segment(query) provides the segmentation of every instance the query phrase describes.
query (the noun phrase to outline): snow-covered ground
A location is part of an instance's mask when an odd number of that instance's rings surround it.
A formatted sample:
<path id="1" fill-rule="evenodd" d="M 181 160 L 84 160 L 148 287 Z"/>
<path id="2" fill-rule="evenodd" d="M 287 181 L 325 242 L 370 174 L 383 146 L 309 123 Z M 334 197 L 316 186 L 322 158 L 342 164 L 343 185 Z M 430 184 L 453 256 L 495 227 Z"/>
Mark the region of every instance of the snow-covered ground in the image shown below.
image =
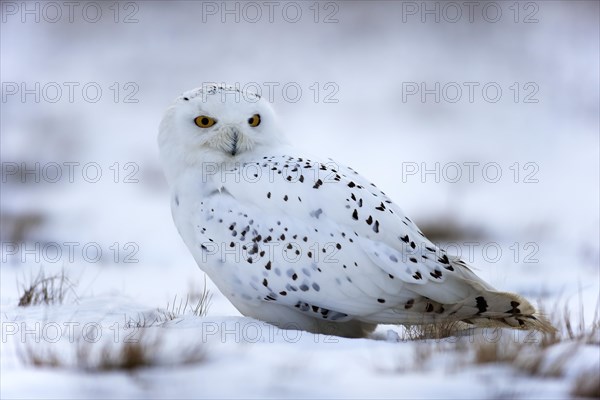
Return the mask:
<path id="1" fill-rule="evenodd" d="M 146 329 L 161 338 L 153 367 L 127 372 L 90 372 L 76 368 L 76 346 L 93 337 L 92 350 L 111 342 L 117 347 L 139 331 L 134 322 L 160 318 L 184 297 L 201 292 L 204 279 L 171 223 L 168 193 L 158 160 L 156 133 L 163 111 L 177 94 L 205 82 L 226 82 L 260 90 L 272 99 L 295 145 L 351 166 L 380 186 L 425 230 L 434 233 L 451 224 L 453 233 L 440 244 L 463 255 L 493 286 L 524 295 L 549 309 L 568 304 L 577 325 L 581 303 L 587 326 L 594 318 L 600 289 L 599 8 L 599 2 L 476 2 L 472 11 L 461 2 L 273 2 L 150 2 L 99 3 L 76 2 L 72 10 L 61 2 L 3 2 L 1 30 L 1 215 L 0 320 L 2 326 L 0 398 L 193 398 L 210 397 L 501 398 L 564 398 L 588 376 L 600 380 L 599 345 L 574 346 L 568 341 L 551 348 L 544 362 L 565 366 L 560 373 L 530 373 L 518 363 L 473 363 L 477 340 L 497 341 L 483 330 L 459 340 L 466 345 L 397 340 L 401 327 L 381 326 L 371 339 L 352 340 L 278 329 L 241 316 L 209 281 L 212 303 L 204 318 L 188 313 Z M 61 305 L 19 307 L 19 283 L 27 282 L 42 266 L 48 275 L 64 270 L 75 284 Z M 57 352 L 65 368 L 37 367 L 20 361 L 28 350 Z M 498 342 L 503 346 L 532 339 L 506 329 Z M 203 354 L 201 360 L 190 360 L 190 354 Z"/>

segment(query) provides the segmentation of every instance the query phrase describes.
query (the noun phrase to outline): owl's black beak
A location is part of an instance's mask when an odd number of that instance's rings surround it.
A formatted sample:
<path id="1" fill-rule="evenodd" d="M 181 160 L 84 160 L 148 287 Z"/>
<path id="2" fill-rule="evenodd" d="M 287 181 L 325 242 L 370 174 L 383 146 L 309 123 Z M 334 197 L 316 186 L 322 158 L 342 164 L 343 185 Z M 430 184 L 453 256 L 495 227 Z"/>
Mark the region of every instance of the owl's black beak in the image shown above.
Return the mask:
<path id="1" fill-rule="evenodd" d="M 215 142 L 216 148 L 225 153 L 231 156 L 235 156 L 244 151 L 244 141 L 245 139 L 241 130 L 237 125 L 231 124 L 233 125 L 224 125 L 218 130 Z"/>
<path id="2" fill-rule="evenodd" d="M 235 156 L 238 150 L 237 146 L 239 137 L 239 134 L 237 130 L 233 130 L 232 134 L 231 151 L 231 155 L 234 156 Z"/>

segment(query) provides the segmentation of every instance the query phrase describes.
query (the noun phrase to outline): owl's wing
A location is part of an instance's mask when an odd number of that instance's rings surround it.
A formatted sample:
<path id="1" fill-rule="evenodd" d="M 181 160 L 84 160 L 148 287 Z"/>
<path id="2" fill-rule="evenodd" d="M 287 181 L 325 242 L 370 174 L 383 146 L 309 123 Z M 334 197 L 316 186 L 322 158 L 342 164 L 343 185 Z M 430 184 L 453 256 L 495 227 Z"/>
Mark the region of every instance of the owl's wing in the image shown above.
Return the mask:
<path id="1" fill-rule="evenodd" d="M 275 252 L 275 258 L 271 260 L 271 268 L 277 263 L 281 275 L 266 279 L 269 284 L 264 286 L 265 297 L 296 288 L 296 295 L 286 298 L 293 303 L 301 300 L 308 304 L 327 305 L 341 312 L 371 314 L 406 302 L 415 297 L 409 288 L 418 286 L 419 293 L 441 303 L 454 303 L 468 296 L 470 289 L 462 285 L 437 285 L 449 281 L 466 278 L 480 281 L 462 262 L 449 256 L 427 239 L 417 227 L 386 195 L 357 173 L 332 161 L 322 162 L 310 158 L 285 156 L 268 156 L 261 160 L 238 165 L 226 171 L 221 171 L 213 177 L 217 190 L 213 206 L 206 204 L 206 211 L 226 208 L 239 215 L 229 222 L 230 232 L 242 233 L 241 239 L 264 245 L 267 238 L 271 244 L 281 244 L 284 255 Z M 313 282 L 326 282 L 327 294 L 311 289 Z M 217 215 L 212 211 L 206 219 L 227 221 L 233 216 Z M 303 285 L 291 277 L 311 274 Z M 235 245 L 228 242 L 240 239 L 238 236 L 221 240 L 224 246 Z M 296 262 L 289 262 L 299 250 L 301 258 Z M 281 290 L 271 290 L 271 286 Z"/>
<path id="2" fill-rule="evenodd" d="M 369 323 L 424 323 L 445 320 L 460 320 L 481 325 L 506 326 L 552 330 L 551 324 L 536 314 L 534 307 L 517 295 L 499 292 L 475 275 L 462 260 L 449 256 L 427 239 L 410 219 L 382 192 L 356 172 L 332 162 L 321 162 L 311 158 L 288 156 L 267 156 L 262 159 L 203 174 L 209 192 L 175 223 L 180 227 L 187 224 L 182 235 L 199 263 L 230 299 L 240 298 L 246 303 L 260 304 L 265 301 L 293 308 L 314 318 L 338 321 L 357 319 Z M 187 207 L 177 201 L 177 207 Z"/>

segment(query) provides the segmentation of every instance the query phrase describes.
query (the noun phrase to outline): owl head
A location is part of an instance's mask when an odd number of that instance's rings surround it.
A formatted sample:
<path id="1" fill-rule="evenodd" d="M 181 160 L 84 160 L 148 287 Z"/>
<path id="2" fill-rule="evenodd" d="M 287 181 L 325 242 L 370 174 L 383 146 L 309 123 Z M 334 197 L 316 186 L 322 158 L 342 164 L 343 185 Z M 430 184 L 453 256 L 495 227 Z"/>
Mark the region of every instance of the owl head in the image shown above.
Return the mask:
<path id="1" fill-rule="evenodd" d="M 168 179 L 175 178 L 182 168 L 202 167 L 202 163 L 226 164 L 243 162 L 261 155 L 261 150 L 266 154 L 275 147 L 286 144 L 287 140 L 278 128 L 274 112 L 267 101 L 256 94 L 230 86 L 207 84 L 201 87 L 186 92 L 179 96 L 166 111 L 160 124 L 158 140 L 162 159 L 166 169 Z"/>

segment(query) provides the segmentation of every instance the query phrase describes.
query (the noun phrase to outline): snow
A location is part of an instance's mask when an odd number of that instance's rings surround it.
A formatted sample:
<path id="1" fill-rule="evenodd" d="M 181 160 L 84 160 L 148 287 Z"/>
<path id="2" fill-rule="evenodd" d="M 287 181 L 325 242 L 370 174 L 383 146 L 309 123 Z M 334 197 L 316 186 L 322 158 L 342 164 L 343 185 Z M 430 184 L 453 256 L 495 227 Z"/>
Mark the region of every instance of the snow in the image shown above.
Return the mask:
<path id="1" fill-rule="evenodd" d="M 141 330 L 130 327 L 131 321 L 159 319 L 175 301 L 202 290 L 204 279 L 171 222 L 168 191 L 159 164 L 155 134 L 163 111 L 177 94 L 205 82 L 258 83 L 265 95 L 272 84 L 274 104 L 296 145 L 353 167 L 381 187 L 422 227 L 450 219 L 468 232 L 477 231 L 483 234 L 440 243 L 451 251 L 460 251 L 493 286 L 526 296 L 549 311 L 567 304 L 576 327 L 581 304 L 587 326 L 597 317 L 600 261 L 599 31 L 598 2 L 521 2 L 520 21 L 537 6 L 539 23 L 513 23 L 513 2 L 499 3 L 504 15 L 498 23 L 488 23 L 476 12 L 475 22 L 436 22 L 401 13 L 411 2 L 349 3 L 320 3 L 320 22 L 337 6 L 337 23 L 314 23 L 311 3 L 301 3 L 303 18 L 291 24 L 275 12 L 272 24 L 265 9 L 258 23 L 204 14 L 205 8 L 222 2 L 116 2 L 120 12 L 116 24 L 110 3 L 102 3 L 103 16 L 96 24 L 85 21 L 77 7 L 72 24 L 65 9 L 60 22 L 35 21 L 30 13 L 21 23 L 21 2 L 3 2 L 1 33 L 1 210 L 2 220 L 0 398 L 426 398 L 567 398 L 578 378 L 590 371 L 600 374 L 598 344 L 576 345 L 568 341 L 549 348 L 541 371 L 549 371 L 569 353 L 559 376 L 531 375 L 511 363 L 472 364 L 473 343 L 464 337 L 465 352 L 446 342 L 404 340 L 401 326 L 380 326 L 372 338 L 353 340 L 279 329 L 240 315 L 210 281 L 206 283 L 213 296 L 208 315 L 201 317 L 188 313 L 145 329 L 163 339 L 153 367 L 133 371 L 91 372 L 75 368 L 75 344 L 95 329 L 102 333 L 93 349 L 109 342 L 119 346 L 128 335 Z M 19 287 L 42 267 L 47 276 L 64 269 L 76 286 L 61 305 L 18 307 Z M 427 88 L 457 81 L 464 95 L 457 103 L 410 96 L 403 102 L 403 84 L 427 82 Z M 26 347 L 55 350 L 67 364 L 65 368 L 34 367 L 19 360 Z M 64 90 L 58 102 L 50 102 L 51 85 L 37 103 L 33 95 L 9 94 L 8 82 L 34 89 L 36 81 L 42 87 L 54 82 Z M 472 104 L 467 98 L 465 82 L 497 83 L 504 93 L 497 103 L 485 101 L 478 89 Z M 39 215 L 40 223 L 22 227 L 23 242 L 15 242 L 15 219 Z M 86 101 L 80 89 L 87 83 L 99 85 L 103 94 L 97 102 Z M 280 90 L 286 83 L 301 87 L 302 97 L 295 103 Z M 29 169 L 41 165 L 23 181 L 9 169 L 26 162 Z M 62 177 L 55 182 L 41 171 L 53 162 L 61 166 Z M 536 103 L 523 103 L 528 81 L 537 84 Z M 200 350 L 206 357 L 197 363 L 184 363 L 186 356 Z M 485 165 L 499 166 L 503 176 L 496 182 Z M 525 336 L 506 329 L 502 340 L 523 340 Z M 455 183 L 449 178 L 453 165 L 460 165 L 462 177 Z M 67 82 L 76 82 L 73 102 L 68 99 Z M 513 101 L 513 82 L 519 82 L 520 102 Z M 122 22 L 137 7 L 134 24 Z M 468 164 L 478 162 L 470 182 Z M 96 165 L 103 175 L 93 182 Z M 14 16 L 6 4 L 17 6 Z M 138 102 L 125 103 L 127 94 Z M 324 102 L 327 95 L 338 102 Z"/>

